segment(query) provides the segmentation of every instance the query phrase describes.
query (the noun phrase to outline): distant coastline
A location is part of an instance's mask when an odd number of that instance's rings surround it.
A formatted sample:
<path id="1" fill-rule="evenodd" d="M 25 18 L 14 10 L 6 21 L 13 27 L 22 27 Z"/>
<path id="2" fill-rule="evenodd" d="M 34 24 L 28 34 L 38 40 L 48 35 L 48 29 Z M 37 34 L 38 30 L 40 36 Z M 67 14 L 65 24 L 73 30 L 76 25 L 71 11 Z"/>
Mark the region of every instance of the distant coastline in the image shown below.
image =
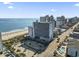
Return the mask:
<path id="1" fill-rule="evenodd" d="M 30 18 L 0 18 L 0 32 L 5 32 L 13 30 L 20 29 L 30 26 L 32 26 L 32 23 L 38 19 L 36 19 L 32 18 L 34 19 Z"/>

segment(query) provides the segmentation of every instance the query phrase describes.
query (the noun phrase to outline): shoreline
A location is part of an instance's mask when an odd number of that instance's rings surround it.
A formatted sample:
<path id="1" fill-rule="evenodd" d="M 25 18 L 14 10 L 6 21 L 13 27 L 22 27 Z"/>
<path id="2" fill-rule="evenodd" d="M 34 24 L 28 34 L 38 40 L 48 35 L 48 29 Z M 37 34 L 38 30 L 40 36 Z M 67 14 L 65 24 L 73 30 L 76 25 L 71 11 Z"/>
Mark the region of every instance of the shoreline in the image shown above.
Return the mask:
<path id="1" fill-rule="evenodd" d="M 26 28 L 12 30 L 7 32 L 1 32 L 1 34 L 2 40 L 6 40 L 19 36 L 23 35 L 28 33 L 28 27 L 24 27 Z"/>
<path id="2" fill-rule="evenodd" d="M 20 31 L 24 29 L 28 29 L 28 27 L 23 27 L 25 28 L 21 28 L 13 29 L 14 30 L 3 31 L 1 32 L 2 34 L 7 33 L 13 32 Z"/>

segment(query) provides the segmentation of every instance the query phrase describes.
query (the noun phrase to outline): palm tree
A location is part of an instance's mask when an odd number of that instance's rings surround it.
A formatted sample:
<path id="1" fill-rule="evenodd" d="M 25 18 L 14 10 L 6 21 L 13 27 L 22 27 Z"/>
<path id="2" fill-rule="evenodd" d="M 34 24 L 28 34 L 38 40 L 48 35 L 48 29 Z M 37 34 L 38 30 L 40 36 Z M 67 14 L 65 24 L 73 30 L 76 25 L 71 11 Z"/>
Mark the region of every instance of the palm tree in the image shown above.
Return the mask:
<path id="1" fill-rule="evenodd" d="M 25 57 L 26 55 L 24 53 L 20 53 L 19 56 Z"/>
<path id="2" fill-rule="evenodd" d="M 1 50 L 0 54 L 4 53 L 2 52 Z"/>
<path id="3" fill-rule="evenodd" d="M 17 51 L 18 52 L 20 52 L 19 48 Z"/>

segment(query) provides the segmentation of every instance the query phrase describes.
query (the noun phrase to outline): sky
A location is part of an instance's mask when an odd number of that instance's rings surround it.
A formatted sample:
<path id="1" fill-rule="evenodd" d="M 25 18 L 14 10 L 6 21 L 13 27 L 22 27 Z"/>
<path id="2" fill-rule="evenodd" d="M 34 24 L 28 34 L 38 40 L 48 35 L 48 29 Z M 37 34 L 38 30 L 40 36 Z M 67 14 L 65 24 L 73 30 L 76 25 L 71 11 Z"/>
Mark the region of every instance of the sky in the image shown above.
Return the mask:
<path id="1" fill-rule="evenodd" d="M 0 18 L 39 18 L 41 16 L 50 15 L 54 15 L 52 16 L 57 17 L 63 15 L 66 17 L 73 17 L 78 16 L 79 18 L 79 2 L 0 2 Z"/>

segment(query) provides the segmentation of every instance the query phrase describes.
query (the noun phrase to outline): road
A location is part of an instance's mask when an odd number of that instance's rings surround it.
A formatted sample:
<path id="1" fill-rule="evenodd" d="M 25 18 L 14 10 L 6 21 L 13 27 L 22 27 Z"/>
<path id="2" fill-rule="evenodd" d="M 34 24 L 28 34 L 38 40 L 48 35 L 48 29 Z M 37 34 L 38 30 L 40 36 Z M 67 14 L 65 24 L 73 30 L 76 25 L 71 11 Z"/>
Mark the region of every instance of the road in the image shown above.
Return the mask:
<path id="1" fill-rule="evenodd" d="M 56 50 L 60 43 L 61 43 L 66 39 L 66 35 L 67 37 L 72 31 L 73 33 L 74 28 L 78 26 L 79 24 L 79 22 L 77 23 L 66 31 L 57 37 L 60 38 L 59 43 L 57 43 L 57 38 L 49 44 L 49 45 L 45 51 L 40 54 L 37 55 L 37 54 L 33 56 L 40 57 L 53 57 L 54 51 Z"/>

